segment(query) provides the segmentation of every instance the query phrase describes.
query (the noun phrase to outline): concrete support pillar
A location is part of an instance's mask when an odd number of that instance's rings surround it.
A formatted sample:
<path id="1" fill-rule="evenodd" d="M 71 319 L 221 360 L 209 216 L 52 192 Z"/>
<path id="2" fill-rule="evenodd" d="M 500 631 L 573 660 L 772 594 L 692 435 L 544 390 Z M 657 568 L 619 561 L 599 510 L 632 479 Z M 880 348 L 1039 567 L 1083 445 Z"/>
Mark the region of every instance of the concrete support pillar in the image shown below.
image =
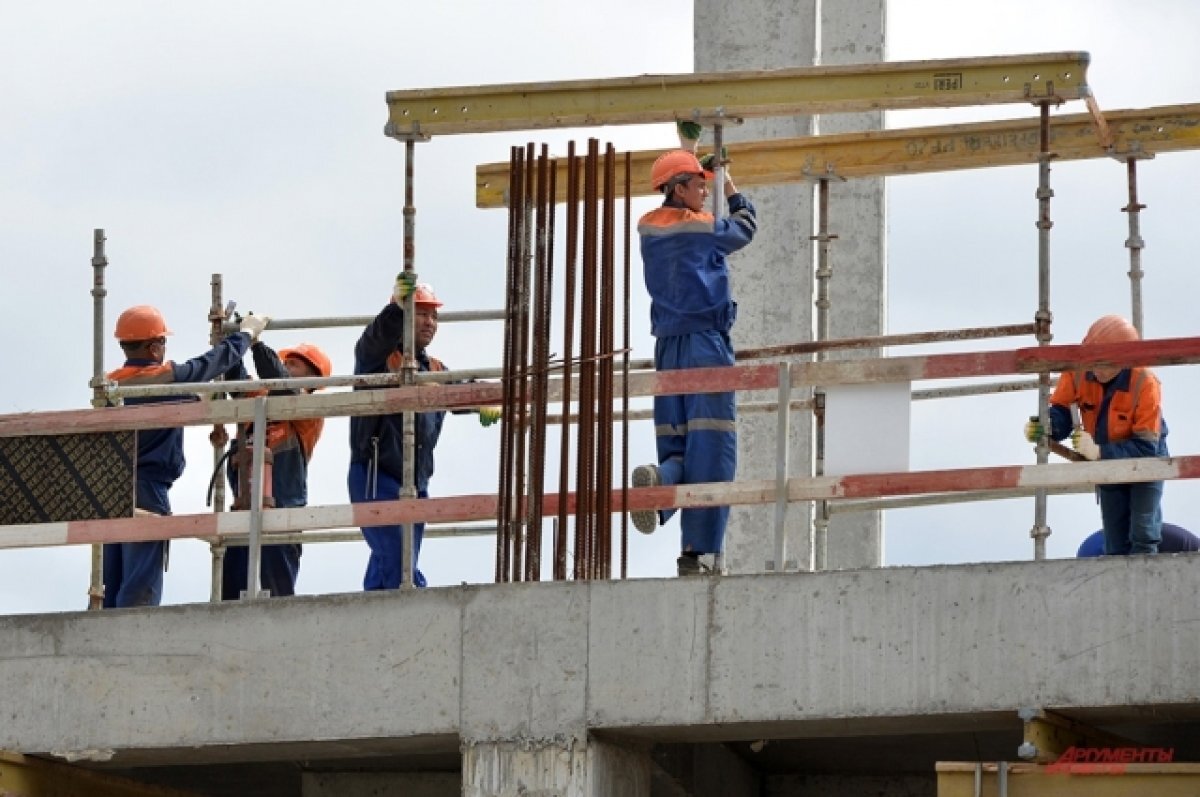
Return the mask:
<path id="1" fill-rule="evenodd" d="M 335 773 L 303 773 L 301 797 L 458 797 L 461 793 L 461 776 L 457 773 L 367 772 L 339 772 Z"/>
<path id="2" fill-rule="evenodd" d="M 462 796 L 469 797 L 605 797 L 612 794 L 627 797 L 650 797 L 651 761 L 646 751 L 589 738 L 586 742 L 575 741 L 534 743 L 526 742 L 471 742 L 464 744 L 463 755 Z"/>
<path id="3" fill-rule="evenodd" d="M 836 3 L 813 0 L 695 0 L 695 70 L 700 71 L 754 70 L 883 60 L 884 0 L 840 0 Z M 746 191 L 759 212 L 759 232 L 754 243 L 731 259 L 731 277 L 739 310 L 733 335 L 736 348 L 752 348 L 814 338 L 814 226 L 813 184 L 795 184 Z M 882 181 L 834 184 L 830 230 L 840 236 L 833 249 L 831 334 L 835 337 L 880 334 L 884 325 L 884 230 Z M 732 573 L 761 572 L 773 555 L 773 506 L 734 508 L 726 541 L 726 564 Z M 829 534 L 828 561 L 831 567 L 875 566 L 881 563 L 880 517 L 876 514 L 836 518 Z M 776 420 L 771 414 L 739 418 L 739 480 L 774 479 Z M 737 141 L 810 135 L 819 130 L 815 117 L 796 116 L 751 121 L 724 130 L 732 158 L 731 173 L 737 181 Z M 807 568 L 812 542 L 810 512 L 800 504 L 790 509 L 786 529 L 788 558 Z M 805 474 L 814 455 L 809 415 L 793 417 L 790 459 L 793 474 Z M 881 128 L 881 112 L 819 119 L 820 130 Z M 742 401 L 769 398 L 744 394 Z M 811 397 L 795 390 L 793 399 Z"/>

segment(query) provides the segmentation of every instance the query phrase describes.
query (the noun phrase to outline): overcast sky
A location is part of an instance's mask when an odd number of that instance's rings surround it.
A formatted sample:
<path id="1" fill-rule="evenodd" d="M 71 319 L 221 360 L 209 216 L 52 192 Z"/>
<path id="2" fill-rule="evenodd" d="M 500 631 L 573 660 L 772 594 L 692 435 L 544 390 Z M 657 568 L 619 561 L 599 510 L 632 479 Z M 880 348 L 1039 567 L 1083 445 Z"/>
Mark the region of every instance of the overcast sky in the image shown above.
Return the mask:
<path id="1" fill-rule="evenodd" d="M 240 308 L 283 317 L 372 314 L 382 308 L 402 259 L 403 146 L 382 135 L 388 89 L 684 72 L 692 70 L 691 2 L 614 0 L 583 23 L 576 4 L 557 2 L 348 3 L 336 7 L 314 2 L 98 3 L 50 1 L 7 6 L 0 34 L 0 82 L 6 105 L 0 136 L 0 257 L 9 288 L 0 293 L 0 330 L 10 342 L 8 375 L 0 413 L 85 407 L 92 361 L 91 235 L 96 226 L 108 230 L 108 320 L 133 303 L 159 305 L 174 330 L 167 356 L 180 361 L 205 351 L 210 275 L 219 272 Z M 1028 322 L 1036 306 L 1036 168 L 1031 166 L 889 180 L 889 332 Z M 1200 11 L 1188 2 L 1041 2 L 1021 0 L 969 15 L 957 0 L 892 0 L 888 11 L 890 60 L 1071 50 L 1091 52 L 1090 82 L 1102 107 L 1113 109 L 1200 101 L 1200 59 L 1193 44 Z M 562 144 L 565 133 L 442 137 L 417 149 L 417 268 L 452 309 L 494 309 L 502 306 L 505 214 L 474 208 L 474 166 L 506 159 L 509 147 L 531 140 Z M 1053 300 L 1057 342 L 1075 342 L 1095 316 L 1129 309 L 1124 167 L 1113 160 L 1055 166 Z M 1166 155 L 1141 166 L 1147 332 L 1152 338 L 1194 335 L 1191 187 L 1198 184 L 1200 156 Z M 887 561 L 892 564 L 1028 559 L 1031 500 L 891 512 L 887 518 Z M 1033 395 L 917 404 L 913 414 L 912 466 L 919 469 L 1033 462 L 1020 436 L 1021 419 L 1036 409 Z M 0 613 L 67 610 L 85 606 L 89 552 L 79 547 L 0 552 Z M 434 494 L 495 492 L 497 429 L 481 429 L 473 418 L 451 417 L 438 450 Z M 368 549 L 360 542 L 306 547 L 298 591 L 324 593 L 359 589 Z M 493 543 L 431 540 L 422 552 L 422 567 L 433 584 L 491 581 Z M 431 349 L 453 368 L 497 365 L 501 354 L 500 324 L 444 325 Z M 313 459 L 310 504 L 345 503 L 346 420 L 331 418 Z M 207 544 L 173 542 L 164 603 L 206 600 L 209 574 Z M 1198 387 L 1186 368 L 1161 369 L 1172 452 L 1193 453 L 1200 433 L 1184 398 Z M 1095 501 L 1080 497 L 1051 501 L 1051 555 L 1067 556 L 1100 521 Z M 176 514 L 202 512 L 211 456 L 204 429 L 187 431 L 188 472 L 171 493 Z M 631 539 L 631 574 L 670 575 L 679 537 L 673 525 L 664 533 Z M 327 348 L 337 373 L 350 373 L 356 330 L 266 333 L 277 349 L 307 339 Z M 889 114 L 890 128 L 1032 113 L 1019 107 Z M 636 149 L 670 146 L 674 130 L 663 125 L 575 132 Z M 1166 488 L 1166 519 L 1196 528 L 1200 499 L 1192 484 L 1176 482 Z M 634 462 L 653 459 L 649 426 L 632 441 Z M 652 355 L 647 329 L 635 325 L 635 358 Z M 120 349 L 106 336 L 106 366 L 120 365 Z M 635 289 L 635 319 L 645 316 L 646 299 Z"/>

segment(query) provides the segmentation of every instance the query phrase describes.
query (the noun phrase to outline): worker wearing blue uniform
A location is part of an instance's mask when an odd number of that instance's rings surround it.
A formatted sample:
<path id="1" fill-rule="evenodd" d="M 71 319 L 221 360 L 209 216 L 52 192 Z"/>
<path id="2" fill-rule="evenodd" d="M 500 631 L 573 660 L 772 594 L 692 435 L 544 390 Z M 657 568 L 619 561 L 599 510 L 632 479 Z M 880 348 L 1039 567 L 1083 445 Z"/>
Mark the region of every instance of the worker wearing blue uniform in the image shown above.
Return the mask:
<path id="1" fill-rule="evenodd" d="M 267 317 L 250 315 L 242 320 L 239 332 L 228 337 L 204 354 L 180 364 L 165 360 L 166 337 L 171 334 L 160 312 L 152 306 L 135 306 L 123 312 L 117 321 L 115 334 L 126 356 L 125 366 L 108 374 L 108 378 L 122 385 L 142 385 L 207 382 L 223 374 L 237 363 L 268 322 Z M 102 569 L 104 584 L 103 607 L 108 608 L 155 605 L 161 602 L 167 542 L 161 541 L 104 544 Z M 139 430 L 136 472 L 136 507 L 160 515 L 171 515 L 169 489 L 184 471 L 183 428 Z M 195 396 L 127 398 L 127 405 L 192 401 L 198 400 Z"/>
<path id="2" fill-rule="evenodd" d="M 1178 553 L 1186 553 L 1200 551 L 1200 538 L 1184 528 L 1164 521 L 1161 525 L 1161 539 L 1158 545 L 1158 552 L 1167 554 Z M 1075 556 L 1081 558 L 1099 557 L 1105 554 L 1105 539 L 1104 530 L 1100 529 L 1088 536 L 1080 545 Z"/>
<path id="3" fill-rule="evenodd" d="M 365 328 L 355 347 L 355 374 L 395 373 L 400 371 L 402 364 L 401 340 L 404 323 L 403 303 L 412 294 L 414 301 L 415 354 L 419 372 L 444 371 L 446 365 L 426 352 L 437 331 L 440 302 L 429 285 L 413 283 L 411 274 L 403 273 L 396 280 L 392 300 Z M 400 499 L 404 474 L 403 413 L 352 418 L 350 426 L 351 459 L 348 476 L 348 485 L 351 502 L 390 501 Z M 401 585 L 403 541 L 401 524 L 361 528 L 371 551 L 364 578 L 364 590 L 394 589 Z M 434 471 L 434 450 L 440 435 L 445 415 L 444 411 L 415 413 L 415 486 L 418 498 L 427 498 L 429 481 Z M 425 523 L 415 523 L 413 565 L 415 587 L 425 587 L 428 582 L 417 566 Z M 500 408 L 486 407 L 479 410 L 480 424 L 488 426 L 500 418 Z"/>
<path id="4" fill-rule="evenodd" d="M 652 186 L 664 194 L 664 205 L 644 215 L 638 223 L 645 282 L 651 301 L 651 332 L 655 339 L 655 368 L 660 371 L 734 365 L 734 355 L 730 335 L 737 309 L 731 295 L 727 256 L 749 244 L 758 228 L 754 206 L 737 191 L 727 172 L 723 189 L 730 213 L 719 221 L 704 210 L 709 176 L 693 153 L 682 149 L 666 153 L 656 160 L 651 173 Z M 736 428 L 734 391 L 654 397 L 654 411 L 658 464 L 635 468 L 632 481 L 635 487 L 733 481 L 736 468 Z M 722 552 L 729 507 L 684 508 L 681 513 L 681 555 L 676 562 L 680 576 L 700 573 L 699 554 Z M 658 511 L 636 511 L 630 514 L 636 528 L 648 534 L 672 516 L 673 509 Z"/>
<path id="5" fill-rule="evenodd" d="M 272 496 L 275 508 L 306 507 L 308 465 L 323 429 L 324 418 L 269 421 L 266 430 L 266 444 L 272 453 Z M 317 346 L 305 343 L 276 352 L 264 343 L 258 341 L 251 349 L 257 374 L 261 379 L 279 379 L 291 377 L 329 377 L 332 373 L 332 364 L 328 356 Z M 300 544 L 263 544 L 260 557 L 260 586 L 272 596 L 294 596 L 302 551 Z M 248 584 L 249 548 L 239 545 L 228 548 L 223 559 L 222 582 L 222 600 L 237 600 Z M 236 497 L 239 493 L 239 459 L 236 440 L 230 451 L 229 479 Z M 307 388 L 303 390 L 272 390 L 269 395 L 293 395 L 314 390 Z M 248 378 L 245 369 L 239 365 L 238 372 L 230 376 L 236 379 Z M 246 439 L 250 439 L 252 428 L 247 428 Z"/>

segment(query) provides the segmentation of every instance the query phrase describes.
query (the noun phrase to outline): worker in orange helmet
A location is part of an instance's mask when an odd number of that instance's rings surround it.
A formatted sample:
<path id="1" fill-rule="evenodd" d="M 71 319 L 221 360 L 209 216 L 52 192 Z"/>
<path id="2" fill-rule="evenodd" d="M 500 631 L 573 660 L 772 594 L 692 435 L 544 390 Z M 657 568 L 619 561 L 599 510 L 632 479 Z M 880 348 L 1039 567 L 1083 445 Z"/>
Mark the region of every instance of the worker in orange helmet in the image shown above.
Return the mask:
<path id="1" fill-rule="evenodd" d="M 307 506 L 307 471 L 317 442 L 323 430 L 324 418 L 268 421 L 265 442 L 272 453 L 272 494 L 275 509 Z M 304 343 L 277 352 L 259 340 L 251 349 L 257 374 L 260 380 L 332 376 L 332 362 L 325 352 L 314 344 Z M 270 544 L 262 546 L 260 560 L 260 586 L 272 596 L 294 596 L 302 550 L 300 544 Z M 223 560 L 222 581 L 222 600 L 237 600 L 248 585 L 249 549 L 245 546 L 232 546 L 227 549 Z M 240 459 L 235 456 L 238 445 L 236 440 L 230 449 L 228 476 L 234 495 L 238 495 Z M 318 388 L 309 387 L 300 389 L 278 389 L 270 391 L 268 395 L 293 395 L 312 392 Z M 246 379 L 248 375 L 240 363 L 236 372 L 227 374 L 227 378 Z M 252 424 L 246 427 L 246 439 L 250 439 Z"/>
<path id="2" fill-rule="evenodd" d="M 1149 369 L 1141 367 L 1124 368 L 1098 365 L 1086 370 L 1063 373 L 1050 400 L 1050 437 L 1059 441 L 1070 435 L 1076 451 L 1087 461 L 1169 456 L 1166 440 L 1168 429 L 1162 414 L 1160 381 Z M 1161 500 L 1163 481 L 1103 485 L 1096 487 L 1104 533 L 1104 550 L 1107 555 L 1156 553 L 1162 536 Z M 1094 322 L 1083 339 L 1083 345 L 1107 344 L 1140 340 L 1136 327 L 1120 315 L 1106 315 Z M 1045 432 L 1035 417 L 1024 426 L 1026 439 L 1035 443 Z M 1074 429 L 1070 407 L 1078 405 L 1082 428 Z"/>
<path id="3" fill-rule="evenodd" d="M 141 385 L 207 382 L 223 374 L 238 363 L 269 322 L 266 316 L 247 315 L 240 323 L 239 331 L 229 336 L 206 353 L 182 363 L 165 360 L 167 337 L 172 334 L 159 310 L 142 304 L 125 310 L 116 321 L 115 334 L 127 359 L 122 367 L 108 374 L 108 378 L 122 385 Z M 104 608 L 111 608 L 160 604 L 167 547 L 165 541 L 105 544 L 103 550 Z M 182 428 L 139 430 L 136 472 L 136 507 L 161 515 L 171 515 L 169 490 L 185 468 Z M 132 398 L 124 400 L 127 405 L 153 403 L 197 401 L 197 396 L 180 396 Z"/>
<path id="4" fill-rule="evenodd" d="M 427 351 L 438 329 L 438 310 L 443 305 L 429 285 L 416 283 L 412 272 L 401 272 L 395 281 L 391 300 L 365 328 L 355 347 L 355 374 L 397 373 L 402 367 L 402 334 L 404 327 L 404 304 L 411 295 L 414 301 L 415 355 L 419 371 L 447 371 L 445 365 Z M 348 489 L 352 503 L 397 500 L 401 495 L 404 474 L 403 413 L 397 412 L 390 415 L 351 417 L 351 460 L 348 475 Z M 364 590 L 394 589 L 400 586 L 402 577 L 403 538 L 400 524 L 361 528 L 371 551 L 364 579 Z M 428 485 L 434 471 L 434 453 L 446 412 L 436 411 L 415 413 L 415 485 L 418 497 L 428 498 Z M 428 582 L 417 566 L 425 524 L 417 522 L 414 526 L 414 586 L 425 587 Z M 478 410 L 481 426 L 490 426 L 501 417 L 500 407 L 485 407 Z"/>
<path id="5" fill-rule="evenodd" d="M 758 228 L 754 206 L 737 190 L 727 170 L 722 188 L 730 213 L 719 221 L 705 209 L 711 174 L 690 150 L 680 148 L 661 155 L 651 167 L 651 183 L 665 197 L 662 206 L 644 215 L 638 223 L 645 283 L 651 299 L 651 332 L 655 339 L 655 368 L 659 371 L 733 365 L 735 356 L 729 335 L 737 313 L 731 293 L 727 256 L 750 244 Z M 636 467 L 631 480 L 634 487 L 732 481 L 735 475 L 737 442 L 734 391 L 686 395 L 660 395 L 653 398 L 658 463 Z M 729 507 L 686 508 L 681 511 L 681 553 L 676 563 L 680 577 L 703 573 L 699 555 L 722 553 Z M 648 534 L 675 512 L 670 509 L 659 512 L 648 510 L 631 512 L 631 520 L 637 529 Z M 697 140 L 700 132 L 694 129 L 687 138 Z"/>

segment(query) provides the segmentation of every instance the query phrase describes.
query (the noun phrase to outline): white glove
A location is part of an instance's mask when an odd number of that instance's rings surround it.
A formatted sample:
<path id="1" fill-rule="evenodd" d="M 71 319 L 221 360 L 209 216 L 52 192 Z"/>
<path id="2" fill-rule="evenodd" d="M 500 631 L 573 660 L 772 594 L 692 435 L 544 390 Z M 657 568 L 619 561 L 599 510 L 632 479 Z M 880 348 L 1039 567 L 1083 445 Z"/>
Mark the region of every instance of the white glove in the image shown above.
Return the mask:
<path id="1" fill-rule="evenodd" d="M 1072 433 L 1072 443 L 1076 451 L 1087 460 L 1092 461 L 1100 460 L 1101 456 L 1101 451 L 1099 446 L 1095 442 L 1091 434 L 1082 430 L 1077 430 Z"/>
<path id="2" fill-rule="evenodd" d="M 250 313 L 242 318 L 239 327 L 239 331 L 249 334 L 252 343 L 256 343 L 259 337 L 270 321 L 270 317 L 257 315 Z"/>

